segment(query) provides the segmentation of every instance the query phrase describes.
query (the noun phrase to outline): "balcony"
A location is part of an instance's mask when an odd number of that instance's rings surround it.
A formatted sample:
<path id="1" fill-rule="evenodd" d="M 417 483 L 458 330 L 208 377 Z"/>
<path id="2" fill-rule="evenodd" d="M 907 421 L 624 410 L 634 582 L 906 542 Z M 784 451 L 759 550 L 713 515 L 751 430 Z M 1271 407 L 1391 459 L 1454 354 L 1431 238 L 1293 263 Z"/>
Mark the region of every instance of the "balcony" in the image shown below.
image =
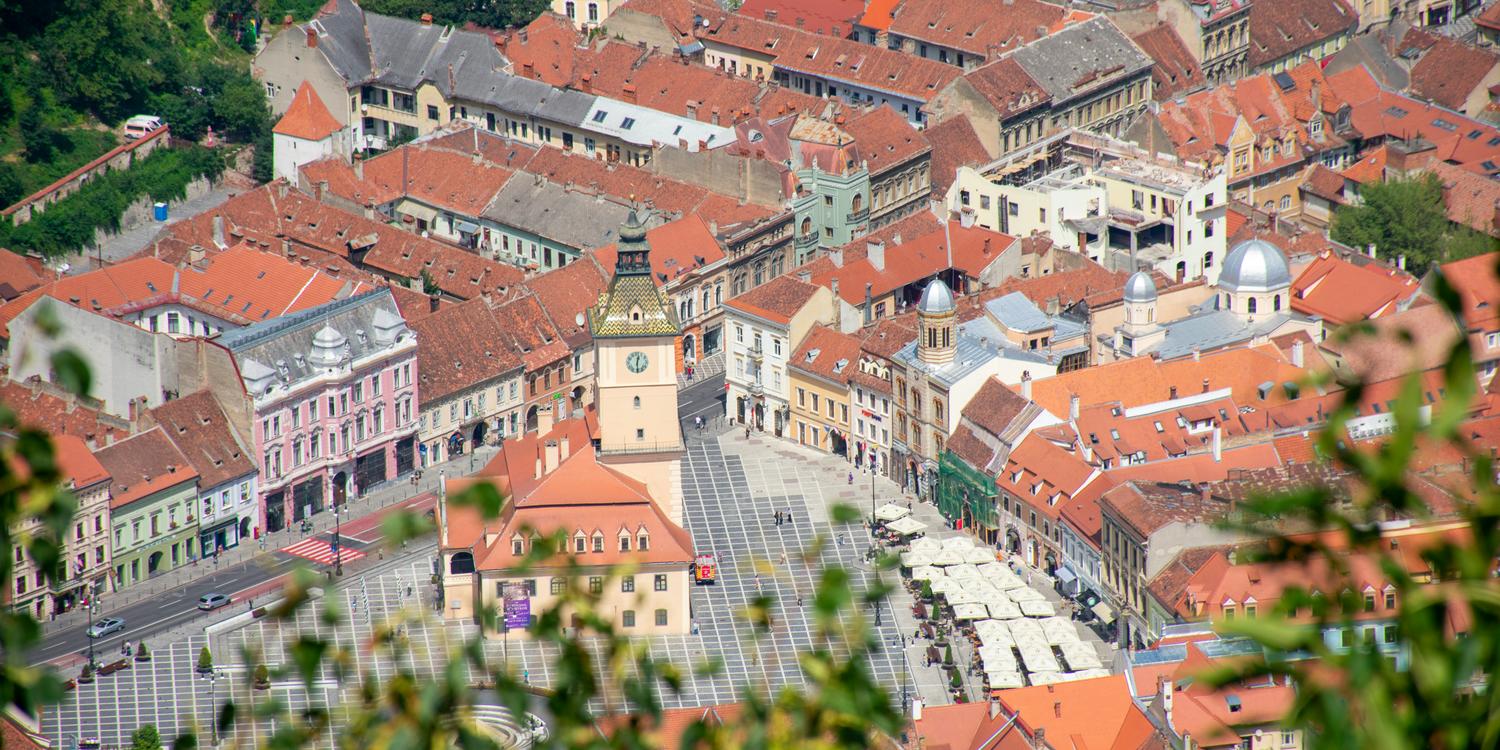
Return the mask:
<path id="1" fill-rule="evenodd" d="M 798 236 L 795 240 L 795 247 L 799 250 L 808 250 L 818 245 L 818 235 L 815 233 L 809 233 L 804 235 Z"/>
<path id="2" fill-rule="evenodd" d="M 869 210 L 867 207 L 847 214 L 847 221 L 850 223 L 858 223 L 867 220 L 869 216 Z"/>
<path id="3" fill-rule="evenodd" d="M 752 361 L 758 364 L 763 362 L 764 358 L 764 350 L 762 346 L 758 345 L 749 350 L 749 355 Z"/>
<path id="4" fill-rule="evenodd" d="M 763 383 L 757 381 L 749 385 L 748 390 L 749 394 L 753 397 L 763 397 L 765 394 Z"/>

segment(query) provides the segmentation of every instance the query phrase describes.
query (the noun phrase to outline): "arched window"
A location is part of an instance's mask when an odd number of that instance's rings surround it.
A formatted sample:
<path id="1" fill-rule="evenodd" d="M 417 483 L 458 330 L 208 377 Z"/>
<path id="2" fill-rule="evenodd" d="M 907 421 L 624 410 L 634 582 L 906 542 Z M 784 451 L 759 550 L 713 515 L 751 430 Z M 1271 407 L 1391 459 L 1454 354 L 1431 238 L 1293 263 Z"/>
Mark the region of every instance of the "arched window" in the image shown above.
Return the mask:
<path id="1" fill-rule="evenodd" d="M 566 16 L 570 19 L 576 19 L 576 3 L 570 0 L 565 3 L 565 10 Z"/>
<path id="2" fill-rule="evenodd" d="M 810 217 L 805 217 L 801 223 L 801 236 L 809 236 L 812 232 L 812 223 Z"/>
<path id="3" fill-rule="evenodd" d="M 1247 312 L 1253 314 L 1257 312 L 1257 299 L 1254 297 L 1250 297 L 1247 302 Z"/>
<path id="4" fill-rule="evenodd" d="M 467 551 L 454 553 L 450 559 L 450 574 L 466 574 L 474 572 L 475 566 L 473 554 Z"/>
<path id="5" fill-rule="evenodd" d="M 857 193 L 853 196 L 852 203 L 852 212 L 856 214 L 860 212 L 863 206 L 863 198 L 862 194 Z"/>
<path id="6" fill-rule="evenodd" d="M 1205 271 L 1212 267 L 1214 258 L 1212 251 L 1205 253 L 1203 261 L 1203 267 Z"/>
<path id="7" fill-rule="evenodd" d="M 1280 294 L 1273 296 L 1273 311 L 1281 311 L 1282 305 Z"/>
<path id="8" fill-rule="evenodd" d="M 694 302 L 693 298 L 689 296 L 685 303 L 687 312 L 686 319 L 690 319 L 695 316 Z"/>
<path id="9" fill-rule="evenodd" d="M 722 304 L 722 283 L 716 285 L 714 291 L 714 304 L 717 306 Z"/>
<path id="10" fill-rule="evenodd" d="M 590 2 L 588 5 L 588 21 L 596 23 L 599 19 L 598 14 L 598 4 L 594 2 Z"/>
<path id="11" fill-rule="evenodd" d="M 561 594 L 565 591 L 567 584 L 567 579 L 563 577 L 554 577 L 550 579 L 550 593 L 553 595 L 557 595 Z"/>
<path id="12" fill-rule="evenodd" d="M 639 396 L 635 396 L 637 397 L 633 397 L 633 408 L 637 410 L 641 409 L 641 400 Z"/>
<path id="13" fill-rule="evenodd" d="M 711 291 L 705 288 L 702 293 L 702 308 L 705 312 L 711 309 Z"/>

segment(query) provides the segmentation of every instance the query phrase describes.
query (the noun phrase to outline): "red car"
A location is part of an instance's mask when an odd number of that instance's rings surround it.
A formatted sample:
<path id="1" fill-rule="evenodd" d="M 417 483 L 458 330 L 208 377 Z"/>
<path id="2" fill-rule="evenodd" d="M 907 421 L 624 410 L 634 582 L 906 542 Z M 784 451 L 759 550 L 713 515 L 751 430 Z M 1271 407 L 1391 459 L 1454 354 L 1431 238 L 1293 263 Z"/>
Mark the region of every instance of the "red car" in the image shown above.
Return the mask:
<path id="1" fill-rule="evenodd" d="M 694 582 L 700 585 L 715 583 L 717 574 L 717 565 L 715 556 L 711 554 L 700 554 L 695 557 L 693 566 Z"/>

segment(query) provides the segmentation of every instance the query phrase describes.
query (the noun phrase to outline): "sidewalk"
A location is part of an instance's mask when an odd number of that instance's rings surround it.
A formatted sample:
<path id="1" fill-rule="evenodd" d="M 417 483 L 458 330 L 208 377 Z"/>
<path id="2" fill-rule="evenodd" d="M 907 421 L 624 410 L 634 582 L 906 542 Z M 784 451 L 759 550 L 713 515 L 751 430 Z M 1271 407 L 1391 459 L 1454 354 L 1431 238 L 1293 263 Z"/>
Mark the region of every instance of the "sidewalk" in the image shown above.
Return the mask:
<path id="1" fill-rule="evenodd" d="M 100 612 L 107 612 L 149 599 L 190 584 L 197 579 L 218 569 L 231 567 L 252 561 L 259 555 L 273 553 L 304 538 L 330 531 L 335 527 L 335 518 L 330 509 L 310 517 L 313 529 L 308 535 L 301 532 L 299 522 L 293 522 L 284 530 L 262 535 L 261 540 L 246 540 L 236 547 L 219 553 L 217 564 L 211 559 L 200 559 L 119 591 L 106 593 L 100 596 Z M 480 469 L 499 449 L 492 446 L 482 446 L 473 453 L 424 468 L 421 480 L 413 484 L 408 476 L 386 482 L 365 495 L 346 500 L 343 523 L 348 524 L 425 493 L 436 493 L 442 476 L 464 476 Z M 80 607 L 43 624 L 44 636 L 88 622 L 87 610 Z"/>
<path id="2" fill-rule="evenodd" d="M 677 378 L 679 390 L 685 389 L 724 372 L 726 354 L 722 350 L 700 360 L 694 366 L 694 375 L 692 379 L 688 378 L 685 373 L 678 373 Z"/>

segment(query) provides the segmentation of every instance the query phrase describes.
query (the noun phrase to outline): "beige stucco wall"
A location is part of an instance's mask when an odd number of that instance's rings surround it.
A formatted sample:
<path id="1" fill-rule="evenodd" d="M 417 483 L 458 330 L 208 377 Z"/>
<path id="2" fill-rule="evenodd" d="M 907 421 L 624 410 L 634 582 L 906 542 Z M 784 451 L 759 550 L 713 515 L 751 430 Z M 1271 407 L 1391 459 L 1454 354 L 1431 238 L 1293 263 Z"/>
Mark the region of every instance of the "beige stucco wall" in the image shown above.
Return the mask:
<path id="1" fill-rule="evenodd" d="M 1166 322 L 1184 317 L 1195 307 L 1210 299 L 1215 291 L 1207 285 L 1199 284 L 1171 291 L 1160 291 L 1156 307 L 1156 322 Z M 1123 324 L 1125 319 L 1125 308 L 1123 301 L 1091 310 L 1089 340 L 1095 351 L 1094 365 L 1114 360 L 1113 350 L 1107 345 L 1099 343 L 1099 336 L 1107 336 L 1112 340 L 1115 329 Z"/>
<path id="2" fill-rule="evenodd" d="M 273 84 L 267 92 L 273 115 L 278 117 L 288 109 L 296 89 L 305 80 L 310 83 L 331 114 L 347 128 L 354 113 L 350 108 L 349 95 L 346 84 L 320 52 L 307 46 L 306 34 L 298 27 L 294 26 L 286 29 L 277 28 L 275 34 L 252 62 L 252 75 L 263 84 Z"/>

